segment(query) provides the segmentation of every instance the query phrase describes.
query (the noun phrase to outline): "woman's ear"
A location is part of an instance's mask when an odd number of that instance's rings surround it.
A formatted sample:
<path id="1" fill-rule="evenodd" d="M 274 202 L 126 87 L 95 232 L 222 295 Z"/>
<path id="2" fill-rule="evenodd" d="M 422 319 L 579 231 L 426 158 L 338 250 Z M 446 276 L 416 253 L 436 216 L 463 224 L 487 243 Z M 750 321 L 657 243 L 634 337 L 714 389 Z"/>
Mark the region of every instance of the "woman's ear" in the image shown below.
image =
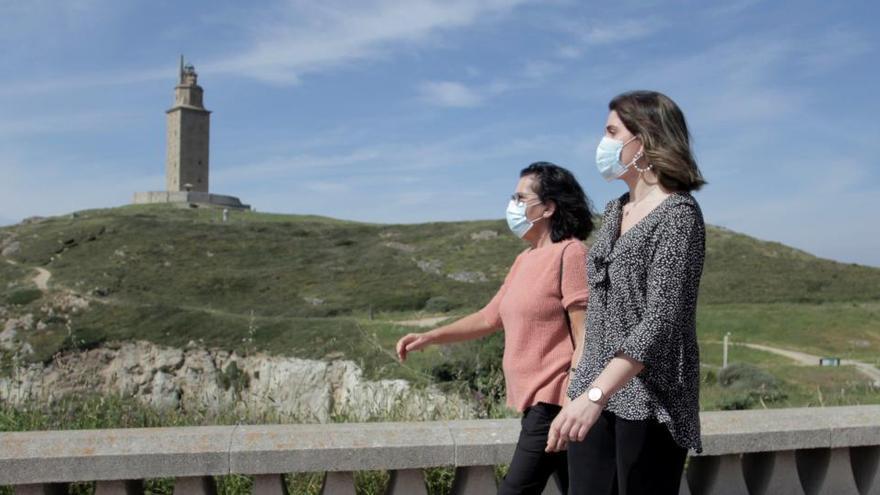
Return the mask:
<path id="1" fill-rule="evenodd" d="M 557 204 L 552 200 L 547 202 L 547 207 L 543 215 L 546 219 L 547 218 L 551 217 L 555 212 Z"/>

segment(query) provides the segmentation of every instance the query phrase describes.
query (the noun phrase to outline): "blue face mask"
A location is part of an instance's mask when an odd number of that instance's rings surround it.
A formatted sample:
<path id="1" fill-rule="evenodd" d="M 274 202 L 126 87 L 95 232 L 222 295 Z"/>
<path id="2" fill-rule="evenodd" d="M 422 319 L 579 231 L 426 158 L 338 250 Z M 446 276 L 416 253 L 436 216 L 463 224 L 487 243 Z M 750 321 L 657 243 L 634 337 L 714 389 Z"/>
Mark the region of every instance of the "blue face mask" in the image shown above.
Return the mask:
<path id="1" fill-rule="evenodd" d="M 625 173 L 627 168 L 637 161 L 643 155 L 643 151 L 639 151 L 628 164 L 624 165 L 621 161 L 621 156 L 623 148 L 630 142 L 639 137 L 635 136 L 624 142 L 603 136 L 596 150 L 596 162 L 597 168 L 601 175 L 609 182 L 621 177 Z"/>
<path id="2" fill-rule="evenodd" d="M 506 211 L 506 217 L 508 225 L 511 231 L 521 239 L 530 230 L 534 223 L 544 218 L 543 216 L 533 221 L 529 220 L 526 215 L 526 211 L 527 205 L 523 202 L 518 202 L 511 199 Z"/>

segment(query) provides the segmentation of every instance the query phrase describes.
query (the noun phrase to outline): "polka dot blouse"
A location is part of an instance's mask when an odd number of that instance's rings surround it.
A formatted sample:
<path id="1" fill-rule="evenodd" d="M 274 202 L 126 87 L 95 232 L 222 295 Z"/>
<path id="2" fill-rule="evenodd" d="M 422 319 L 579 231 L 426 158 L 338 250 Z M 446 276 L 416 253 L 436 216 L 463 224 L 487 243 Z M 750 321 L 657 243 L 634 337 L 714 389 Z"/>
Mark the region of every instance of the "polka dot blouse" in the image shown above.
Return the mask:
<path id="1" fill-rule="evenodd" d="M 621 353 L 644 364 L 644 370 L 610 398 L 606 409 L 624 419 L 635 420 L 653 418 L 665 424 L 679 445 L 701 451 L 699 412 L 699 351 L 696 334 L 696 313 L 698 290 L 705 254 L 705 226 L 699 205 L 690 193 L 674 193 L 623 235 L 619 236 L 623 205 L 628 202 L 629 192 L 606 205 L 603 224 L 589 252 L 587 262 L 590 293 L 583 355 L 573 375 L 568 392 L 572 399 L 584 393 L 613 357 Z"/>

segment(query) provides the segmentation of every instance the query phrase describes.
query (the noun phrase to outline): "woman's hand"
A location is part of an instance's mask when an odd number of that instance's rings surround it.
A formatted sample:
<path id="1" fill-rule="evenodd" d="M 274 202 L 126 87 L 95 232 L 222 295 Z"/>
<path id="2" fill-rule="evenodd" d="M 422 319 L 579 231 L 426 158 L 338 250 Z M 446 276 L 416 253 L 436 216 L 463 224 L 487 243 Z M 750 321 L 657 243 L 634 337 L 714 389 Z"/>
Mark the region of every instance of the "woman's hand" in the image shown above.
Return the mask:
<path id="1" fill-rule="evenodd" d="M 546 448 L 546 452 L 556 452 L 565 450 L 569 441 L 583 441 L 590 429 L 597 420 L 603 408 L 600 404 L 590 401 L 586 393 L 566 404 L 551 424 Z"/>
<path id="2" fill-rule="evenodd" d="M 428 333 L 410 333 L 401 338 L 396 345 L 396 349 L 398 357 L 401 362 L 405 362 L 408 352 L 419 350 L 424 348 L 431 344 L 431 339 L 428 335 Z"/>

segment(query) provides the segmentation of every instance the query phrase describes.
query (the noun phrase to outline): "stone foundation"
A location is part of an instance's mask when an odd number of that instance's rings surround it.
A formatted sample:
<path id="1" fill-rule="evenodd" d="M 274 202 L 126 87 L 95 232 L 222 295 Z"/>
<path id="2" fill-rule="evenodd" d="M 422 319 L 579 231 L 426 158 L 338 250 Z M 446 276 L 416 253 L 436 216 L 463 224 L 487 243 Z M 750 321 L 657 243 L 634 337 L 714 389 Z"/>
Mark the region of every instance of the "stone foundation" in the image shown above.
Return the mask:
<path id="1" fill-rule="evenodd" d="M 186 204 L 198 207 L 204 206 L 213 207 L 243 210 L 250 210 L 250 205 L 243 204 L 239 198 L 232 196 L 213 194 L 205 192 L 191 191 L 149 191 L 134 193 L 133 204 L 167 203 Z"/>

